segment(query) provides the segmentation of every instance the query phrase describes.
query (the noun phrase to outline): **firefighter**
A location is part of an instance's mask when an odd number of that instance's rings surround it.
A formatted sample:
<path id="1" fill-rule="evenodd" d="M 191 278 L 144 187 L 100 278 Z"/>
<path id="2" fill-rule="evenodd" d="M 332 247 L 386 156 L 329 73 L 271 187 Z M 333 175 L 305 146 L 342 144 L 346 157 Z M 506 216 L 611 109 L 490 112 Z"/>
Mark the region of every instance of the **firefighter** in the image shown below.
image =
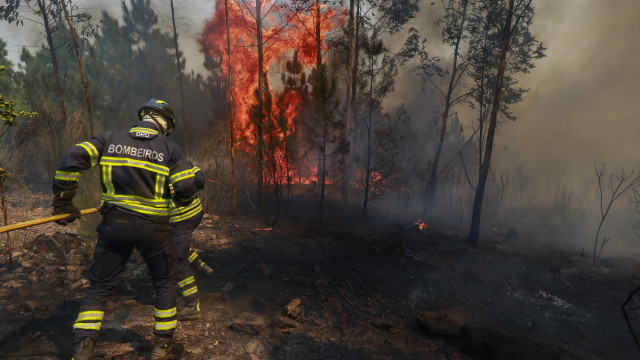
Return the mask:
<path id="1" fill-rule="evenodd" d="M 200 273 L 207 276 L 211 276 L 214 272 L 214 270 L 200 258 L 198 253 L 194 250 L 190 248 L 189 251 L 188 261 L 190 265 L 191 265 Z"/>
<path id="2" fill-rule="evenodd" d="M 173 229 L 173 237 L 176 245 L 178 260 L 178 265 L 177 276 L 179 291 L 185 301 L 185 305 L 177 312 L 177 318 L 179 321 L 190 320 L 197 320 L 201 318 L 199 303 L 199 295 L 195 278 L 191 271 L 190 265 L 194 265 L 200 271 L 207 275 L 213 274 L 213 270 L 199 258 L 198 254 L 190 247 L 193 232 L 201 222 L 203 217 L 203 210 L 199 198 L 196 196 L 193 202 L 189 206 L 183 207 L 172 206 L 169 219 Z M 190 163 L 195 179 L 195 185 L 197 190 L 203 189 L 205 182 L 205 176 L 202 170 Z"/>
<path id="3" fill-rule="evenodd" d="M 77 190 L 81 172 L 94 166 L 100 166 L 102 192 L 100 212 L 103 216 L 101 223 L 97 226 L 98 237 L 88 275 L 90 283 L 73 326 L 73 360 L 93 359 L 94 348 L 104 317 L 105 304 L 134 248 L 141 254 L 149 270 L 155 291 L 154 330 L 155 339 L 151 359 L 176 359 L 183 350 L 180 344 L 173 342 L 173 335 L 177 324 L 176 283 L 177 256 L 169 219 L 171 201 L 178 207 L 191 205 L 196 191 L 192 169 L 184 158 L 178 145 L 166 139 L 175 127 L 175 118 L 173 110 L 167 102 L 153 98 L 138 110 L 138 122 L 130 128 L 106 132 L 69 148 L 55 174 L 53 185 L 53 215 L 71 213 L 68 217 L 57 222 L 63 226 L 80 218 L 80 212 L 73 202 Z M 169 188 L 170 183 L 174 189 L 173 200 Z"/>

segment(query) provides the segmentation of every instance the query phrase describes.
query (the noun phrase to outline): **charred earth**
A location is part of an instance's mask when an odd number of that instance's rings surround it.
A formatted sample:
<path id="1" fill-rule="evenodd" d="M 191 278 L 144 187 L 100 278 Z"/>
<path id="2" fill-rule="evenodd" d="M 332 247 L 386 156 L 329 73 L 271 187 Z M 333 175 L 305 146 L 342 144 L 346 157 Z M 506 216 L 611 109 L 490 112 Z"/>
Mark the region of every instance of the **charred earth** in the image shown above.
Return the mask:
<path id="1" fill-rule="evenodd" d="M 233 217 L 209 215 L 195 232 L 193 246 L 215 271 L 211 277 L 196 275 L 201 295 L 202 320 L 179 323 L 175 338 L 185 346 L 184 359 L 285 359 L 636 359 L 640 356 L 620 307 L 630 291 L 639 284 L 638 263 L 631 259 L 603 261 L 603 266 L 595 267 L 581 252 L 536 245 L 535 239 L 509 236 L 485 238 L 477 248 L 468 247 L 460 234 L 438 232 L 436 228 L 399 223 L 388 224 L 380 219 L 330 220 L 320 224 L 298 216 L 285 216 L 275 227 L 267 228 L 256 213 L 245 212 Z M 0 359 L 65 359 L 71 357 L 70 331 L 87 284 L 83 273 L 91 260 L 91 236 L 80 236 L 82 223 L 63 227 L 51 224 L 12 233 L 12 269 L 4 235 L 0 255 Z M 110 300 L 96 350 L 96 359 L 145 359 L 151 354 L 153 291 L 144 263 L 133 255 Z M 50 214 L 46 197 L 26 208 L 10 201 L 10 223 Z M 633 300 L 629 307 L 630 321 L 640 331 L 640 323 L 635 316 L 637 309 Z"/>

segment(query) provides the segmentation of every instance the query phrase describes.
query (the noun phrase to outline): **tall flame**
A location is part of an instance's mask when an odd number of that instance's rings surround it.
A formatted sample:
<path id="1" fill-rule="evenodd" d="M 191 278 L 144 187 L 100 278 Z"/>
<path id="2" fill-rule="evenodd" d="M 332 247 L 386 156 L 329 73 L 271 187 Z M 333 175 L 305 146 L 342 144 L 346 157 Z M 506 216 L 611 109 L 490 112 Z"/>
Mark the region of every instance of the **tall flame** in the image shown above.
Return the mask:
<path id="1" fill-rule="evenodd" d="M 258 57 L 255 12 L 255 2 L 243 2 L 242 7 L 238 2 L 232 0 L 228 2 L 229 29 L 231 46 L 232 88 L 234 111 L 234 128 L 236 133 L 237 145 L 240 149 L 256 155 L 257 134 L 255 122 L 250 120 L 252 111 L 257 111 L 258 65 Z M 315 31 L 316 11 L 292 13 L 291 7 L 279 6 L 277 2 L 263 1 L 261 13 L 267 16 L 262 20 L 263 56 L 263 67 L 266 73 L 264 90 L 270 97 L 269 69 L 297 50 L 300 61 L 304 64 L 316 64 L 316 46 Z M 273 101 L 268 102 L 272 108 L 263 110 L 265 114 L 262 126 L 265 130 L 263 144 L 285 144 L 287 138 L 297 130 L 295 120 L 299 115 L 301 99 L 299 91 L 286 89 L 273 95 Z M 213 16 L 205 25 L 198 41 L 206 55 L 220 61 L 222 79 L 227 79 L 229 68 L 227 59 L 228 55 L 225 7 L 225 1 L 219 0 L 217 4 Z M 340 25 L 344 15 L 337 16 L 334 11 L 323 5 L 319 8 L 322 28 L 321 41 L 323 52 L 327 49 L 324 39 L 327 33 Z M 288 164 L 284 146 L 276 145 L 269 155 L 277 164 L 278 172 L 290 181 L 296 177 L 292 175 Z M 278 121 L 284 118 L 286 122 Z"/>

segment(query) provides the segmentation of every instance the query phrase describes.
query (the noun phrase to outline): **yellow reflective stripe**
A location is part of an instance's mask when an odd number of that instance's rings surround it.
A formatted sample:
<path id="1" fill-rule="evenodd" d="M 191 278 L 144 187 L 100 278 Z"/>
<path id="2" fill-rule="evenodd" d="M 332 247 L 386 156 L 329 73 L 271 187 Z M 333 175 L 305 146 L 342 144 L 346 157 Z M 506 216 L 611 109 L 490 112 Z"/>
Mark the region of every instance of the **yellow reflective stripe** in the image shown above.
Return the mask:
<path id="1" fill-rule="evenodd" d="M 99 322 L 95 323 L 76 323 L 73 325 L 73 329 L 95 330 L 99 331 L 101 327 L 102 322 Z"/>
<path id="2" fill-rule="evenodd" d="M 195 252 L 193 252 L 188 258 L 188 260 L 190 263 L 197 259 L 198 258 L 198 254 Z"/>
<path id="3" fill-rule="evenodd" d="M 165 166 L 145 161 L 137 160 L 128 158 L 114 157 L 109 157 L 103 156 L 100 160 L 101 165 L 105 164 L 115 166 L 127 166 L 139 168 L 150 171 L 162 174 L 166 176 L 169 175 L 169 168 Z"/>
<path id="4" fill-rule="evenodd" d="M 195 197 L 191 204 L 188 205 L 183 207 L 178 207 L 176 206 L 174 201 L 172 200 L 170 206 L 171 204 L 171 214 L 173 215 L 177 215 L 193 210 L 193 209 L 198 207 L 201 203 L 199 198 Z"/>
<path id="5" fill-rule="evenodd" d="M 102 311 L 86 311 L 79 313 L 79 314 L 76 321 L 77 322 L 89 320 L 103 320 L 104 316 L 104 312 Z"/>
<path id="6" fill-rule="evenodd" d="M 69 181 L 79 181 L 81 176 L 81 172 L 70 172 L 58 170 L 55 173 L 54 179 L 58 180 Z"/>
<path id="7" fill-rule="evenodd" d="M 168 216 L 169 214 L 168 206 L 163 208 L 157 207 L 146 206 L 142 204 L 134 202 L 115 200 L 107 200 L 103 197 L 101 202 L 108 201 L 111 203 L 117 204 L 117 205 L 135 212 L 152 215 L 163 216 Z"/>
<path id="8" fill-rule="evenodd" d="M 170 222 L 176 222 L 183 221 L 195 216 L 201 212 L 203 207 L 199 206 L 195 209 L 187 213 L 175 216 L 174 215 L 170 215 Z"/>
<path id="9" fill-rule="evenodd" d="M 174 184 L 179 181 L 192 177 L 194 177 L 193 169 L 189 169 L 172 175 L 169 178 L 171 183 Z"/>
<path id="10" fill-rule="evenodd" d="M 174 316 L 177 314 L 177 308 L 174 307 L 174 308 L 163 310 L 162 310 L 155 308 L 154 312 L 154 316 L 160 318 L 166 318 Z"/>
<path id="11" fill-rule="evenodd" d="M 145 133 L 153 135 L 156 135 L 160 133 L 157 130 L 145 128 L 135 127 L 133 128 L 131 128 L 130 133 L 137 133 L 135 132 Z"/>
<path id="12" fill-rule="evenodd" d="M 195 286 L 191 288 L 182 292 L 182 294 L 185 298 L 186 297 L 198 292 L 198 290 L 197 286 Z"/>
<path id="13" fill-rule="evenodd" d="M 179 287 L 183 287 L 192 283 L 195 281 L 194 276 L 192 276 L 183 280 L 178 283 Z"/>
<path id="14" fill-rule="evenodd" d="M 172 206 L 170 210 L 170 221 L 173 222 L 183 221 L 196 215 L 203 211 L 201 204 L 200 199 L 196 197 L 193 202 L 189 205 L 185 207 L 176 207 L 172 200 L 171 204 Z"/>
<path id="15" fill-rule="evenodd" d="M 141 204 L 146 206 L 155 207 L 168 207 L 170 203 L 170 199 L 160 199 L 146 198 L 141 196 L 126 194 L 104 194 L 103 192 L 102 196 L 105 201 L 120 201 L 129 203 L 134 204 Z"/>
<path id="16" fill-rule="evenodd" d="M 97 165 L 98 164 L 99 154 L 97 150 L 93 144 L 89 142 L 82 142 L 84 143 L 77 144 L 75 145 L 81 147 L 85 149 L 88 153 L 90 157 L 91 167 L 93 167 Z"/>
<path id="17" fill-rule="evenodd" d="M 177 320 L 172 320 L 174 321 L 164 322 L 155 322 L 154 327 L 155 330 L 168 330 L 173 329 L 177 327 Z"/>
<path id="18" fill-rule="evenodd" d="M 166 176 L 162 176 L 161 174 L 157 174 L 156 179 L 155 191 L 155 195 L 156 199 L 162 199 L 162 198 L 164 194 L 164 187 Z"/>
<path id="19" fill-rule="evenodd" d="M 112 167 L 110 166 L 102 166 L 101 170 L 102 170 L 103 179 L 103 183 L 107 191 L 107 194 L 112 194 L 115 192 L 114 187 L 111 181 L 111 175 Z"/>

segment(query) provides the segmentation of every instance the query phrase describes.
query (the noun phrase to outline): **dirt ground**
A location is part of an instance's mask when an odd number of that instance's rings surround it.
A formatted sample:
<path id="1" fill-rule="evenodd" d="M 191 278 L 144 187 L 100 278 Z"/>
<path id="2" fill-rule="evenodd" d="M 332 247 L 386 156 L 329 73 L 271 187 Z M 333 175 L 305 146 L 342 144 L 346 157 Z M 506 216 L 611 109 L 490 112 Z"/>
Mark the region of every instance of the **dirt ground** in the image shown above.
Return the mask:
<path id="1" fill-rule="evenodd" d="M 414 223 L 390 223 L 378 218 L 331 221 L 320 224 L 304 219 L 301 215 L 284 217 L 275 227 L 268 228 L 257 213 L 244 212 L 236 216 L 208 216 L 194 234 L 193 246 L 216 273 L 209 277 L 196 274 L 201 296 L 202 320 L 179 323 L 175 338 L 185 346 L 184 359 L 256 360 L 343 359 L 639 359 L 640 355 L 620 307 L 640 281 L 640 265 L 632 259 L 607 259 L 600 268 L 591 265 L 591 259 L 580 253 L 536 245 L 534 239 L 503 237 L 485 238 L 479 248 L 469 248 L 461 235 L 444 234 L 433 228 L 419 229 Z M 65 227 L 50 224 L 12 232 L 12 270 L 9 265 L 6 237 L 0 234 L 0 359 L 69 359 L 71 327 L 87 284 L 83 274 L 91 259 L 86 238 L 79 236 L 80 223 Z M 96 359 L 146 359 L 150 354 L 152 337 L 153 290 L 145 266 L 134 256 L 130 261 L 109 302 L 96 351 Z M 47 198 L 31 200 L 28 209 L 10 200 L 10 223 L 50 215 Z M 633 300 L 628 308 L 632 325 L 640 332 L 639 302 Z"/>

